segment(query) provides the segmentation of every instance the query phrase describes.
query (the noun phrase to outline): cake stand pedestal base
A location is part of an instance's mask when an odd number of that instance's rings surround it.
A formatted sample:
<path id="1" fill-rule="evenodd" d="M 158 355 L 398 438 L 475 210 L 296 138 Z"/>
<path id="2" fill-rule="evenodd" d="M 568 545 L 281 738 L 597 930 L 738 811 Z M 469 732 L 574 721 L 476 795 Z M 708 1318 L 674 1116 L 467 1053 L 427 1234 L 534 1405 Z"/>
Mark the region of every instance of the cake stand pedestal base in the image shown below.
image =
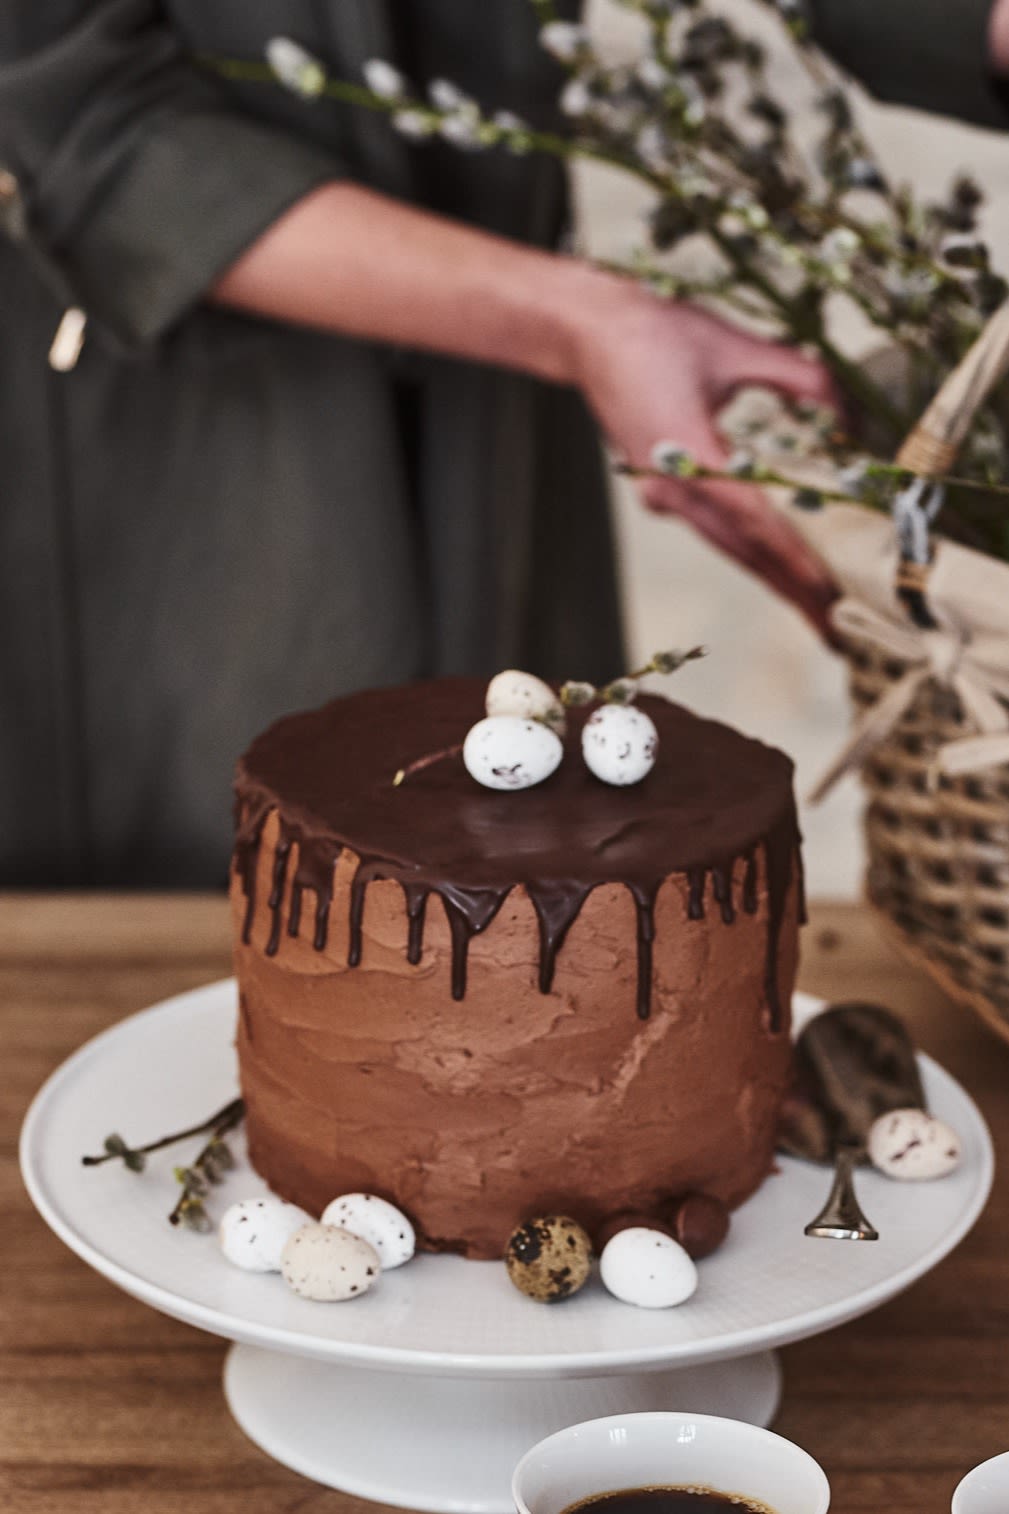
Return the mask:
<path id="1" fill-rule="evenodd" d="M 229 1408 L 245 1434 L 271 1457 L 314 1481 L 373 1501 L 440 1514 L 511 1514 L 510 1475 L 521 1456 L 542 1437 L 574 1423 L 620 1412 L 677 1409 L 727 1416 L 767 1427 L 780 1402 L 781 1374 L 774 1352 L 688 1368 L 589 1378 L 480 1379 L 395 1373 L 334 1365 L 239 1344 L 231 1347 L 225 1367 L 224 1388 Z"/>

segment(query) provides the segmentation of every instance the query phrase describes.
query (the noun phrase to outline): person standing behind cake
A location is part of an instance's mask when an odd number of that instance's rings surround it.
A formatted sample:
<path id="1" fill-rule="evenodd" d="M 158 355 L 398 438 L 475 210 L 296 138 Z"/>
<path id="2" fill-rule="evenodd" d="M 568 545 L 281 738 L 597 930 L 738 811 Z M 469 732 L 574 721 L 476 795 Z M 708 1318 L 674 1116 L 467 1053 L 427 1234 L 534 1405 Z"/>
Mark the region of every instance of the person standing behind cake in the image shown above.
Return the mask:
<path id="1" fill-rule="evenodd" d="M 261 59 L 272 35 L 293 35 L 341 77 L 360 80 L 366 60 L 385 57 L 419 80 L 447 76 L 492 105 L 549 121 L 563 75 L 538 45 L 533 7 L 517 0 L 48 0 L 0 8 L 0 158 L 7 236 L 0 239 L 0 454 L 4 459 L 2 637 L 7 720 L 0 746 L 0 881 L 11 883 L 209 883 L 226 876 L 231 763 L 256 731 L 279 714 L 361 687 L 435 673 L 528 666 L 543 674 L 608 678 L 623 667 L 604 479 L 585 394 L 618 444 L 639 455 L 672 428 L 691 445 L 714 447 L 709 413 L 737 380 L 768 379 L 800 393 L 824 393 L 822 376 L 804 359 L 731 333 L 691 311 L 660 313 L 654 301 L 553 251 L 568 220 L 564 173 L 555 162 L 409 145 L 383 119 L 269 86 L 224 86 L 193 61 L 199 53 Z M 821 616 L 830 592 L 821 570 L 751 491 L 738 490 L 741 523 L 698 493 L 704 526 Z M 45 356 L 66 306 L 87 312 L 84 347 L 72 372 L 52 372 Z"/>
<path id="2" fill-rule="evenodd" d="M 712 462 L 723 455 L 712 417 L 737 386 L 757 382 L 821 401 L 830 383 L 814 362 L 685 307 L 663 307 L 624 282 L 555 253 L 569 216 L 564 174 L 556 162 L 413 147 L 368 113 L 208 78 L 199 54 L 259 58 L 272 35 L 293 35 L 343 78 L 359 78 L 368 59 L 386 58 L 418 80 L 447 76 L 488 104 L 549 124 L 560 73 L 538 47 L 533 8 L 516 0 L 402 0 L 49 0 L 0 13 L 0 453 L 4 461 L 2 627 L 5 730 L 0 749 L 0 882 L 7 884 L 212 884 L 225 876 L 230 763 L 254 731 L 281 712 L 353 689 L 428 674 L 527 665 L 546 675 L 610 676 L 623 665 L 604 481 L 591 415 L 622 454 L 643 462 L 657 439 L 671 434 Z M 822 567 L 758 493 L 740 484 L 703 488 L 663 481 L 644 490 L 649 506 L 680 515 L 787 596 L 821 628 L 834 591 Z M 83 350 L 75 345 L 72 308 L 87 313 Z M 61 333 L 56 372 L 44 359 L 58 325 Z"/>

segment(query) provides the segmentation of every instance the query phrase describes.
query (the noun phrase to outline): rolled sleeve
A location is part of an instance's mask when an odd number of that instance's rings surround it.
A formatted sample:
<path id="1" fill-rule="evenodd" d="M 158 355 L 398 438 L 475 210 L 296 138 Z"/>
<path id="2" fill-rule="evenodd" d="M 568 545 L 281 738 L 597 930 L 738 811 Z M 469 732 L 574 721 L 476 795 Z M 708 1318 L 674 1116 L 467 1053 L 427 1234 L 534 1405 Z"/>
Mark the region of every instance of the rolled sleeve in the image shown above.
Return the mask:
<path id="1" fill-rule="evenodd" d="M 1009 88 L 991 70 L 988 53 L 988 32 L 992 0 L 813 0 L 815 40 L 880 100 L 956 117 L 980 126 L 1005 129 L 1009 124 Z"/>
<path id="2" fill-rule="evenodd" d="M 246 114 L 184 57 L 155 0 L 101 0 L 71 24 L 59 25 L 59 0 L 47 0 L 33 26 L 46 34 L 14 49 L 0 20 L 0 164 L 18 184 L 21 203 L 15 239 L 67 297 L 129 345 L 154 341 L 201 298 L 214 279 L 282 213 L 317 185 L 344 175 L 338 158 L 313 142 Z"/>

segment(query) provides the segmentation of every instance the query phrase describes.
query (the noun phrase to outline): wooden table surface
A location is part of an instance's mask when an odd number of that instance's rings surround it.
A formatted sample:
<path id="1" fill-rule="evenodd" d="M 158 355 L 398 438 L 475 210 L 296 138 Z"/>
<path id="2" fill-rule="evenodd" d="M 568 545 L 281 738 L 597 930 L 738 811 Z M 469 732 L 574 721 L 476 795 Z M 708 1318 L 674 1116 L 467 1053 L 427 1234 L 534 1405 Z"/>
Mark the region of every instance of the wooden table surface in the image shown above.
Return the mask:
<path id="1" fill-rule="evenodd" d="M 336 1514 L 366 1514 L 376 1506 L 316 1486 L 279 1466 L 247 1442 L 228 1416 L 220 1389 L 224 1342 L 173 1321 L 124 1296 L 65 1249 L 35 1214 L 21 1186 L 16 1163 L 17 1130 L 28 1100 L 49 1072 L 85 1039 L 154 999 L 213 980 L 229 972 L 228 922 L 224 899 L 200 895 L 128 896 L 0 896 L 0 1000 L 4 1070 L 0 1093 L 3 1126 L 0 1179 L 0 1510 L 19 1514 Z M 827 1469 L 837 1514 L 945 1514 L 954 1484 L 971 1465 L 1009 1447 L 1009 1193 L 999 1178 L 988 1211 L 956 1253 L 899 1299 L 856 1323 L 784 1350 L 785 1398 L 776 1428 L 808 1449 Z M 862 908 L 818 904 L 805 937 L 802 986 L 830 998 L 868 996 L 904 1012 L 919 1041 L 969 1087 L 992 1126 L 999 1160 L 1009 1156 L 1009 1049 L 896 958 Z"/>

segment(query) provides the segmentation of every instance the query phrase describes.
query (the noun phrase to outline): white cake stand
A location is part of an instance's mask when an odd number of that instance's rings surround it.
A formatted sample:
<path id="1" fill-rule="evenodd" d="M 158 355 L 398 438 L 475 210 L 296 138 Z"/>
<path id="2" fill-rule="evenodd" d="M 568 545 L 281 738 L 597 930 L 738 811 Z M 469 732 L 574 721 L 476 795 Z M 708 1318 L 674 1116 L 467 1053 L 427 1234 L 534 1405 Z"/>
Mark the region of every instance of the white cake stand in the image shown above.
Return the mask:
<path id="1" fill-rule="evenodd" d="M 676 1310 L 646 1311 L 619 1304 L 594 1279 L 578 1297 L 549 1308 L 518 1295 L 501 1265 L 426 1255 L 384 1277 L 375 1292 L 345 1305 L 315 1305 L 290 1293 L 280 1277 L 242 1273 L 225 1262 L 212 1239 L 170 1228 L 164 1218 L 174 1200 L 173 1151 L 153 1157 L 139 1177 L 116 1163 L 85 1171 L 79 1162 L 113 1127 L 137 1142 L 201 1119 L 235 1092 L 235 984 L 224 981 L 154 1006 L 110 1029 L 75 1053 L 46 1083 L 26 1116 L 20 1150 L 25 1183 L 43 1218 L 74 1252 L 125 1291 L 174 1317 L 234 1341 L 223 1379 L 229 1407 L 244 1431 L 271 1456 L 318 1482 L 375 1500 L 445 1514 L 508 1514 L 511 1466 L 540 1436 L 582 1419 L 629 1409 L 675 1408 L 720 1413 L 766 1425 L 777 1410 L 781 1381 L 773 1348 L 826 1330 L 876 1307 L 926 1273 L 965 1236 L 984 1206 L 994 1174 L 991 1141 L 981 1116 L 963 1088 L 927 1057 L 920 1061 L 930 1107 L 958 1129 L 965 1149 L 962 1169 L 939 1184 L 901 1186 L 869 1172 L 859 1177 L 860 1200 L 882 1235 L 875 1245 L 806 1240 L 802 1228 L 820 1209 L 830 1182 L 825 1170 L 789 1160 L 736 1215 L 727 1245 L 701 1265 L 701 1285 L 692 1300 Z M 216 1203 L 264 1191 L 243 1157 Z M 817 1002 L 803 999 L 796 1009 L 807 1016 Z"/>

